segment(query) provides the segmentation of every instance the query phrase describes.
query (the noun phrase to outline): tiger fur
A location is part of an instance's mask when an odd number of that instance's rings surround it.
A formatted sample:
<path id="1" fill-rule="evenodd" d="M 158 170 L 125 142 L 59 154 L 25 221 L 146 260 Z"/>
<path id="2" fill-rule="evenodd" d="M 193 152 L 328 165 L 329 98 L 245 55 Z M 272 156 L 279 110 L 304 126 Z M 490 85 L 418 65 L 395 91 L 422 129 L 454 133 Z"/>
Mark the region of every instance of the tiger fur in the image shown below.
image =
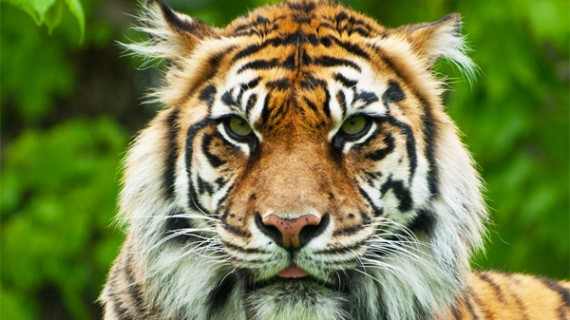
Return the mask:
<path id="1" fill-rule="evenodd" d="M 466 54 L 459 15 L 453 14 L 438 21 L 389 29 L 341 5 L 325 1 L 291 0 L 281 4 L 260 7 L 221 30 L 174 11 L 159 1 L 148 2 L 139 29 L 151 35 L 148 42 L 125 45 L 140 56 L 168 60 L 165 83 L 153 96 L 165 107 L 136 138 L 126 157 L 119 216 L 128 234 L 101 296 L 106 319 L 250 319 L 254 320 L 427 319 L 569 319 L 569 284 L 526 275 L 471 271 L 468 259 L 481 245 L 487 215 L 480 191 L 481 185 L 471 158 L 458 137 L 457 129 L 442 107 L 443 82 L 433 75 L 432 66 L 439 58 L 451 60 L 469 76 L 475 67 Z M 281 229 L 266 222 L 273 217 L 279 221 L 315 220 L 289 239 Z M 346 134 L 347 120 L 367 126 L 356 134 Z M 247 135 L 238 135 L 231 122 L 237 120 Z M 295 269 L 299 278 L 276 276 Z"/>

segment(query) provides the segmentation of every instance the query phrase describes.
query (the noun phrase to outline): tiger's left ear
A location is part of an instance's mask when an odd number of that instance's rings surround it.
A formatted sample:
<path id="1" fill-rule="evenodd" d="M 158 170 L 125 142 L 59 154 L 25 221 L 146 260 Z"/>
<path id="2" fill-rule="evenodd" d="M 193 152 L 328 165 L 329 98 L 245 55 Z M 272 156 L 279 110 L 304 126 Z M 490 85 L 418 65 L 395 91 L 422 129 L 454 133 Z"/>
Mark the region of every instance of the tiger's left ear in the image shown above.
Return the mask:
<path id="1" fill-rule="evenodd" d="M 422 23 L 403 26 L 392 30 L 391 34 L 397 34 L 404 38 L 411 44 L 412 50 L 415 53 L 431 68 L 437 60 L 441 58 L 449 60 L 461 68 L 470 75 L 474 72 L 475 66 L 472 61 L 465 53 L 467 49 L 464 38 L 461 33 L 462 22 L 460 14 L 454 13 L 432 23 Z"/>

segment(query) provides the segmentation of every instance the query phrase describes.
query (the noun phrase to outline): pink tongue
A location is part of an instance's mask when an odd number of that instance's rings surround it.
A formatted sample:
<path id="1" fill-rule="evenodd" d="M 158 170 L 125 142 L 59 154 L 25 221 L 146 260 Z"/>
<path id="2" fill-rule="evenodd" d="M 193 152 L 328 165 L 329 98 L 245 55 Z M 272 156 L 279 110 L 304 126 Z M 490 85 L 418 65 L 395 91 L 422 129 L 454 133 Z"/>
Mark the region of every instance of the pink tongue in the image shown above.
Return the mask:
<path id="1" fill-rule="evenodd" d="M 283 270 L 278 273 L 277 276 L 284 278 L 301 278 L 309 275 L 310 274 L 306 271 L 300 268 L 296 265 L 293 262 L 290 266 Z"/>

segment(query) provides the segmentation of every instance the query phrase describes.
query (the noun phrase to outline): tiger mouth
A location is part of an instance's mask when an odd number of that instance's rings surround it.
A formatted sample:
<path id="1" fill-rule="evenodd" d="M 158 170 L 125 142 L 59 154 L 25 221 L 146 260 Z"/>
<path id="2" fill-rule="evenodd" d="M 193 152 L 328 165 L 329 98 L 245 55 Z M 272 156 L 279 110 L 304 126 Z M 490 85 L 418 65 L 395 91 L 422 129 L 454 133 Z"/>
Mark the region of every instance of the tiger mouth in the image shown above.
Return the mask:
<path id="1" fill-rule="evenodd" d="M 278 277 L 291 279 L 302 278 L 303 278 L 309 275 L 310 274 L 306 270 L 301 268 L 294 263 L 291 263 L 288 267 L 280 271 L 277 275 Z"/>
<path id="2" fill-rule="evenodd" d="M 286 278 L 275 276 L 268 279 L 253 282 L 246 285 L 246 291 L 268 290 L 266 289 L 273 290 L 273 289 L 282 291 L 309 290 L 324 290 L 322 289 L 338 292 L 345 292 L 346 288 L 345 284 L 341 282 L 332 280 L 328 281 L 324 281 L 324 280 L 311 275 L 297 278 Z"/>
<path id="3" fill-rule="evenodd" d="M 243 281 L 246 291 L 254 291 L 268 289 L 274 289 L 284 291 L 296 289 L 319 290 L 327 290 L 346 293 L 349 284 L 353 275 L 351 270 L 345 270 L 341 272 L 333 272 L 326 277 L 317 276 L 297 266 L 292 261 L 291 266 L 284 269 L 280 272 L 268 278 L 262 279 L 256 278 L 255 274 L 250 270 L 242 269 L 236 270 L 236 276 Z M 299 276 L 294 277 L 279 275 L 292 266 L 299 268 L 294 272 L 299 272 Z"/>

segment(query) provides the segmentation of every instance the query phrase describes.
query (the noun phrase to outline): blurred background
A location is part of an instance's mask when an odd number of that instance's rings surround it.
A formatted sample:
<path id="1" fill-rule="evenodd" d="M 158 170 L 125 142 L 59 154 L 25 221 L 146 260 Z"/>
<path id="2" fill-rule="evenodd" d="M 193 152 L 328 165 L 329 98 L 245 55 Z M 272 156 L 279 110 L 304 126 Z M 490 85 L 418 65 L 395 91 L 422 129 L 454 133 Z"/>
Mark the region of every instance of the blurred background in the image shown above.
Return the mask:
<path id="1" fill-rule="evenodd" d="M 5 0 L 0 3 L 1 51 L 1 174 L 0 183 L 1 235 L 1 258 L 0 319 L 100 319 L 101 311 L 96 301 L 111 262 L 118 251 L 123 235 L 113 223 L 120 175 L 120 161 L 131 138 L 155 113 L 159 105 L 141 105 L 141 97 L 160 81 L 160 72 L 152 69 L 139 70 L 140 62 L 125 56 L 116 42 L 140 39 L 141 35 L 130 30 L 138 4 L 133 0 Z M 450 90 L 445 97 L 448 112 L 458 124 L 486 182 L 486 199 L 494 220 L 489 229 L 486 253 L 478 255 L 473 263 L 475 268 L 492 268 L 509 272 L 536 273 L 555 278 L 568 278 L 570 273 L 569 144 L 569 69 L 570 3 L 565 0 L 489 0 L 469 1 L 447 0 L 354 0 L 346 2 L 353 8 L 371 15 L 387 26 L 436 20 L 451 12 L 460 12 L 464 18 L 464 31 L 472 48 L 471 56 L 480 68 L 479 78 L 471 86 L 449 64 L 441 63 L 436 70 L 449 76 Z M 165 0 L 173 7 L 217 26 L 224 26 L 230 20 L 267 1 L 255 0 Z"/>

